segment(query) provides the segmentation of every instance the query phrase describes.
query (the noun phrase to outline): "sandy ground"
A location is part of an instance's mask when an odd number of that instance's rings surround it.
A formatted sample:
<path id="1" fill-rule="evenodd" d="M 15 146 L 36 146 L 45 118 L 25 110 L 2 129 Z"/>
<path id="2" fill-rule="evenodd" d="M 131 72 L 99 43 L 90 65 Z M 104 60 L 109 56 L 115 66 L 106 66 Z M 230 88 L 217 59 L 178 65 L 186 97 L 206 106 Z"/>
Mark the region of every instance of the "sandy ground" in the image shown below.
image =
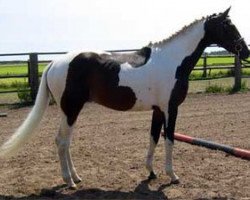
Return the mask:
<path id="1" fill-rule="evenodd" d="M 54 140 L 59 124 L 59 109 L 55 106 L 49 106 L 41 124 L 37 130 L 35 137 L 31 139 L 17 155 L 7 160 L 0 159 L 0 199 L 171 199 L 175 200 L 184 199 L 204 200 L 213 199 L 220 200 L 235 199 L 250 200 L 250 161 L 245 160 L 228 155 L 223 152 L 211 150 L 176 141 L 174 149 L 174 164 L 175 170 L 182 182 L 178 185 L 169 185 L 169 179 L 164 172 L 164 142 L 162 138 L 156 150 L 154 167 L 159 179 L 147 181 L 148 173 L 145 168 L 144 163 L 149 141 L 149 132 L 152 112 L 121 112 L 113 111 L 97 105 L 91 104 L 85 107 L 79 118 L 74 131 L 74 138 L 71 148 L 76 169 L 83 180 L 78 186 L 77 190 L 68 190 L 64 189 L 59 166 L 56 146 Z M 250 149 L 250 93 L 230 95 L 189 95 L 185 102 L 180 107 L 176 131 L 190 135 L 241 148 Z M 4 142 L 24 120 L 31 108 L 27 107 L 16 109 L 1 108 L 0 112 L 8 112 L 8 117 L 0 119 L 0 143 Z"/>

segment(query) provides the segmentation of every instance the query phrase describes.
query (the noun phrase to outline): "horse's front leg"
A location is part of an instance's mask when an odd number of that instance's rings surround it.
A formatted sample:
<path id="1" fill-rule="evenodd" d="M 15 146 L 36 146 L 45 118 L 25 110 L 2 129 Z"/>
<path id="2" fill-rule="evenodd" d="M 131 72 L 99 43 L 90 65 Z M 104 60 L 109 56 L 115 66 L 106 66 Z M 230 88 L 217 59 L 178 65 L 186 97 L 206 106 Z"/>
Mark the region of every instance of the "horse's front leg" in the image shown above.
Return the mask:
<path id="1" fill-rule="evenodd" d="M 171 179 L 171 183 L 174 184 L 178 184 L 179 182 L 179 177 L 174 173 L 172 161 L 172 155 L 174 143 L 174 135 L 176 120 L 178 111 L 178 107 L 176 106 L 170 106 L 167 113 L 166 111 L 165 114 L 164 133 L 165 142 L 166 156 L 166 163 L 165 168 L 167 175 L 169 175 Z"/>
<path id="2" fill-rule="evenodd" d="M 150 135 L 150 145 L 148 151 L 146 162 L 146 167 L 149 172 L 150 173 L 148 178 L 150 179 L 154 179 L 156 178 L 156 174 L 154 173 L 153 166 L 153 161 L 155 149 L 158 142 L 159 138 L 163 123 L 164 123 L 164 114 L 158 107 L 154 107 L 152 118 L 151 128 Z"/>

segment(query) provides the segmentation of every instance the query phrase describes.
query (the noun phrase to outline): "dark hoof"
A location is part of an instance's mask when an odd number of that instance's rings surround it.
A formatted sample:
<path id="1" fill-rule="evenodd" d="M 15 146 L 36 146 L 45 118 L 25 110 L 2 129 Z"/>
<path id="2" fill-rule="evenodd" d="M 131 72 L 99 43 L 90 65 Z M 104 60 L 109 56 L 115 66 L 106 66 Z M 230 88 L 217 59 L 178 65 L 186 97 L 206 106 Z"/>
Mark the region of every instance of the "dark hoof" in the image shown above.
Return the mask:
<path id="1" fill-rule="evenodd" d="M 150 172 L 150 175 L 148 176 L 148 180 L 153 180 L 157 178 L 156 174 L 154 172 Z"/>
<path id="2" fill-rule="evenodd" d="M 180 180 L 178 179 L 171 181 L 171 184 L 179 184 L 180 182 Z"/>
<path id="3" fill-rule="evenodd" d="M 79 180 L 75 180 L 74 183 L 77 184 L 83 181 L 80 179 Z"/>

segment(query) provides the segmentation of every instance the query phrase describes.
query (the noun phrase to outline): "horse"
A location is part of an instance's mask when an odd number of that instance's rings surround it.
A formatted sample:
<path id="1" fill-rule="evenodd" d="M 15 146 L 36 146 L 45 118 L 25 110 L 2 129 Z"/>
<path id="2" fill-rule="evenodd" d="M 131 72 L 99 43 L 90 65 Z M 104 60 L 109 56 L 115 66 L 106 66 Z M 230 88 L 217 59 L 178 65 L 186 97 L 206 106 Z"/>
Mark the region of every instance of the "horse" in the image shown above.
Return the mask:
<path id="1" fill-rule="evenodd" d="M 56 103 L 60 107 L 61 119 L 60 128 L 55 140 L 57 145 L 63 179 L 69 188 L 76 188 L 76 184 L 80 182 L 81 180 L 72 161 L 69 147 L 72 140 L 72 132 L 78 116 L 81 110 L 87 102 L 94 102 L 112 109 L 120 111 L 126 111 L 135 110 L 139 111 L 152 110 L 152 120 L 150 134 L 150 142 L 146 160 L 146 167 L 149 173 L 148 179 L 157 178 L 153 168 L 153 160 L 155 149 L 159 139 L 162 128 L 163 128 L 166 155 L 165 162 L 165 172 L 170 178 L 170 183 L 175 184 L 180 183 L 179 178 L 174 171 L 172 163 L 172 154 L 174 143 L 174 134 L 177 115 L 178 111 L 178 106 L 186 99 L 188 88 L 188 79 L 191 72 L 201 56 L 205 48 L 212 44 L 216 44 L 239 56 L 240 59 L 246 59 L 249 55 L 249 51 L 247 46 L 236 27 L 228 16 L 230 8 L 223 12 L 207 16 L 195 21 L 170 37 L 162 41 L 153 43 L 135 52 L 129 53 L 118 53 L 102 51 L 89 51 L 69 53 L 51 62 L 45 70 L 43 74 L 34 106 L 24 122 L 12 136 L 0 147 L 0 157 L 6 157 L 12 155 L 33 135 L 35 129 L 41 120 L 45 110 L 48 106 L 51 97 L 53 97 Z"/>

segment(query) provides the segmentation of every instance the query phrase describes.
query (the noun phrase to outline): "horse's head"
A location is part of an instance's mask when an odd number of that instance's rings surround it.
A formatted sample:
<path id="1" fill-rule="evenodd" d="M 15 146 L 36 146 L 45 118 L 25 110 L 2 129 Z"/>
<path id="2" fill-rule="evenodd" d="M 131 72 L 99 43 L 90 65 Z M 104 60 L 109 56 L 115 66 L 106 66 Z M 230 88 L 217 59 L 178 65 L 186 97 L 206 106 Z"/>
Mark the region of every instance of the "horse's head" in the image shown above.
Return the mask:
<path id="1" fill-rule="evenodd" d="M 205 29 L 207 38 L 210 44 L 216 44 L 235 54 L 239 55 L 240 59 L 246 59 L 249 55 L 249 51 L 247 45 L 234 24 L 233 24 L 228 16 L 228 14 L 230 10 L 230 8 L 223 13 L 217 14 L 212 15 L 207 18 L 205 24 Z"/>

